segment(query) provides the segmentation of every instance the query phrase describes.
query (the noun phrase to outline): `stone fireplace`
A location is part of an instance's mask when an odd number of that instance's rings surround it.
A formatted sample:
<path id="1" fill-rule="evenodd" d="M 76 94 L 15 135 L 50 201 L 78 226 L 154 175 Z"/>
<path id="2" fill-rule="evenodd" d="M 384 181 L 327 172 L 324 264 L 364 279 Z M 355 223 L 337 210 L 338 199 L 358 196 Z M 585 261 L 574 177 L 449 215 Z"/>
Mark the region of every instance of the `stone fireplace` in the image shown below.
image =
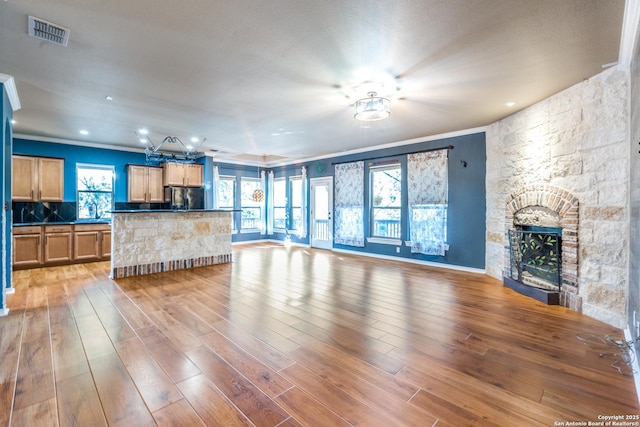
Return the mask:
<path id="1" fill-rule="evenodd" d="M 503 277 L 506 286 L 550 304 L 558 304 L 581 312 L 581 299 L 578 293 L 578 234 L 579 220 L 578 199 L 566 190 L 549 184 L 526 185 L 514 192 L 507 198 L 505 210 L 505 234 L 509 243 L 505 248 L 505 257 Z M 513 245 L 524 245 L 525 241 L 539 248 L 547 247 L 547 251 L 540 254 L 547 260 L 556 256 L 558 267 L 545 270 L 541 274 L 525 271 L 525 280 L 519 280 L 523 276 L 521 268 L 517 275 L 514 266 Z M 554 287 L 553 273 L 557 271 L 558 278 Z M 549 261 L 544 265 L 552 265 Z M 514 285 L 513 280 L 519 282 Z"/>

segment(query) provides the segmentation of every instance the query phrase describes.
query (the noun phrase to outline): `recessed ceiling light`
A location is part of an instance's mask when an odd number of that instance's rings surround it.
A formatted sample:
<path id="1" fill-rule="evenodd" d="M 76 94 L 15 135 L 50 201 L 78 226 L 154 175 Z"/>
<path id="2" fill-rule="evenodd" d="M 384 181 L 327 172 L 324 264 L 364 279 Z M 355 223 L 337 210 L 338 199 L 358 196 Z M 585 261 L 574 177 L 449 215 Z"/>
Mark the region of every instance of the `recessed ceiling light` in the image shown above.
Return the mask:
<path id="1" fill-rule="evenodd" d="M 193 148 L 193 146 L 191 145 L 186 145 L 185 148 L 189 150 L 192 150 Z"/>
<path id="2" fill-rule="evenodd" d="M 140 143 L 144 143 L 143 144 L 147 143 L 148 139 L 144 138 L 141 138 L 139 139 Z"/>
<path id="3" fill-rule="evenodd" d="M 199 141 L 199 138 L 194 136 L 195 137 L 191 137 L 191 142 L 195 143 Z"/>
<path id="4" fill-rule="evenodd" d="M 84 129 L 83 129 L 78 132 L 83 135 L 88 135 L 89 133 L 89 131 Z"/>
<path id="5" fill-rule="evenodd" d="M 149 133 L 147 129 L 143 128 L 140 128 L 138 131 L 139 134 L 143 135 L 147 135 Z"/>
<path id="6" fill-rule="evenodd" d="M 516 105 L 516 102 L 514 101 L 510 101 L 505 103 L 505 106 L 510 107 L 512 107 Z"/>
<path id="7" fill-rule="evenodd" d="M 110 101 L 114 100 L 113 99 L 113 97 L 108 95 L 105 97 L 105 100 Z"/>

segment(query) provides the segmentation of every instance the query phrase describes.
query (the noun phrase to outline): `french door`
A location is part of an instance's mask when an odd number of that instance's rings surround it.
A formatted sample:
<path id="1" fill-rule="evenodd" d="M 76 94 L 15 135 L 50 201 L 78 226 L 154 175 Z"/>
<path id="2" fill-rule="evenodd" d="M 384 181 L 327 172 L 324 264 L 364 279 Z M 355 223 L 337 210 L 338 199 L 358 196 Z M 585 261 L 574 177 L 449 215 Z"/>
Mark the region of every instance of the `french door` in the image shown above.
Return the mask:
<path id="1" fill-rule="evenodd" d="M 333 177 L 323 177 L 321 178 L 314 178 L 310 179 L 310 220 L 311 224 L 310 231 L 310 237 L 311 247 L 323 249 L 332 249 L 333 245 Z"/>

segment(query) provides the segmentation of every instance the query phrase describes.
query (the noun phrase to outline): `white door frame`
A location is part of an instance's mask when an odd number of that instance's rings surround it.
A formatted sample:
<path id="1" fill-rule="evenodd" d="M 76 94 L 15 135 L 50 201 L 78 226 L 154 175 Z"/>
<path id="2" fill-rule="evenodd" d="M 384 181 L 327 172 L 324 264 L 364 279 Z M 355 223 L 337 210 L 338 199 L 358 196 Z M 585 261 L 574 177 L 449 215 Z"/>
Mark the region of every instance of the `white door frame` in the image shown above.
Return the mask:
<path id="1" fill-rule="evenodd" d="M 326 249 L 333 249 L 333 177 L 328 177 L 310 178 L 310 185 L 310 246 L 315 248 Z M 319 230 L 316 226 L 316 218 L 315 214 L 316 210 L 316 187 L 327 187 L 328 197 L 327 203 L 328 223 L 325 227 L 328 228 L 328 235 L 325 230 L 322 235 L 317 235 Z"/>

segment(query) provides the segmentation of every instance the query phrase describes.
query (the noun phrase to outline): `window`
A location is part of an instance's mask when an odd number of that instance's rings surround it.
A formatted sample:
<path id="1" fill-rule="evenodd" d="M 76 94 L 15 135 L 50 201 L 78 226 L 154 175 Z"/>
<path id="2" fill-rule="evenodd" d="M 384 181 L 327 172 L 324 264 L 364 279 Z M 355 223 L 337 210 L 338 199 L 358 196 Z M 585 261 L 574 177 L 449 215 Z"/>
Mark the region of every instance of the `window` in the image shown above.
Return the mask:
<path id="1" fill-rule="evenodd" d="M 110 211 L 113 210 L 114 166 L 107 165 L 77 164 L 77 219 L 103 219 L 112 217 Z"/>
<path id="2" fill-rule="evenodd" d="M 229 176 L 220 176 L 218 186 L 218 209 L 234 209 L 235 203 L 234 204 L 235 196 L 235 177 Z M 235 215 L 233 215 L 234 218 L 232 228 L 236 231 Z"/>
<path id="3" fill-rule="evenodd" d="M 302 179 L 299 175 L 295 177 L 290 177 L 291 201 L 291 218 L 292 220 L 290 226 L 290 230 L 302 230 L 303 226 L 302 222 L 303 218 L 302 214 Z"/>
<path id="4" fill-rule="evenodd" d="M 370 167 L 371 220 L 371 229 L 370 233 L 372 237 L 397 239 L 401 238 L 401 192 L 402 180 L 401 175 L 402 171 L 399 163 L 393 163 L 380 166 L 374 166 Z"/>
<path id="5" fill-rule="evenodd" d="M 278 178 L 274 180 L 273 192 L 274 192 L 273 198 L 274 202 L 273 206 L 274 228 L 279 229 L 286 229 L 287 209 L 287 205 L 286 178 L 282 178 Z"/>
<path id="6" fill-rule="evenodd" d="M 262 208 L 262 201 L 254 201 L 254 191 L 261 188 L 261 180 L 258 178 L 249 178 L 243 177 L 241 180 L 241 203 L 242 215 L 241 230 L 255 230 L 260 229 L 260 225 Z"/>

